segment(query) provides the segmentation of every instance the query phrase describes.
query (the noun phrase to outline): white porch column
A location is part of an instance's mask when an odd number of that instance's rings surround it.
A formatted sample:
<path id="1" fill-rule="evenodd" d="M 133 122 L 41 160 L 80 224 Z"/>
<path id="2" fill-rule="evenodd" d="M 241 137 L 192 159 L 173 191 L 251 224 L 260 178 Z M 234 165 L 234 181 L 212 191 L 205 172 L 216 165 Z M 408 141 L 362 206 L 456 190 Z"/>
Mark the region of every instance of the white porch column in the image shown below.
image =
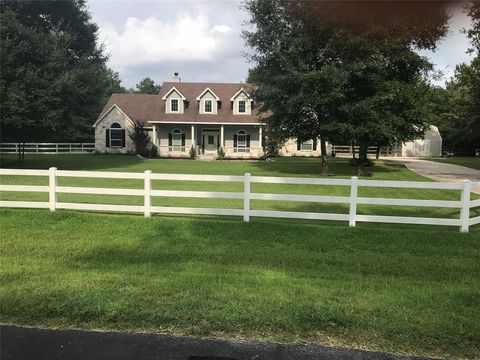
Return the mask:
<path id="1" fill-rule="evenodd" d="M 224 127 L 225 126 L 221 125 L 220 134 L 220 139 L 221 147 L 224 148 Z"/>
<path id="2" fill-rule="evenodd" d="M 157 130 L 157 126 L 155 125 L 153 125 L 153 144 L 157 146 L 158 146 L 158 141 Z"/>
<path id="3" fill-rule="evenodd" d="M 259 147 L 261 148 L 263 147 L 262 140 L 262 126 L 260 126 L 259 129 Z"/>
<path id="4" fill-rule="evenodd" d="M 193 124 L 191 126 L 191 142 L 192 146 L 196 147 L 195 140 L 195 128 Z"/>

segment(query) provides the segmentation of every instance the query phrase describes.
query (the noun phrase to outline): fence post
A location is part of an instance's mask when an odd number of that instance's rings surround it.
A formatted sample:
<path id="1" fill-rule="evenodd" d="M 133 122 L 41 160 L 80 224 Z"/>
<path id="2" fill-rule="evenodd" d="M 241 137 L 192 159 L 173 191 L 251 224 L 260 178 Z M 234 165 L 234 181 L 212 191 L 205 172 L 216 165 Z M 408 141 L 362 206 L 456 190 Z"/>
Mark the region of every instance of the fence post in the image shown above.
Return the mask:
<path id="1" fill-rule="evenodd" d="M 244 207 L 243 218 L 244 222 L 249 222 L 250 214 L 250 173 L 245 173 L 244 176 Z"/>
<path id="2" fill-rule="evenodd" d="M 461 205 L 460 220 L 461 224 L 460 228 L 460 232 L 465 233 L 469 231 L 470 211 L 470 198 L 471 184 L 469 180 L 465 180 L 464 183 L 461 196 Z"/>
<path id="3" fill-rule="evenodd" d="M 356 225 L 356 217 L 357 203 L 358 181 L 358 177 L 354 176 L 352 177 L 351 178 L 350 200 L 349 217 L 349 226 L 351 227 L 355 227 Z"/>
<path id="4" fill-rule="evenodd" d="M 56 209 L 56 200 L 57 202 L 56 195 L 56 188 L 57 184 L 56 173 L 57 168 L 55 167 L 50 167 L 49 170 L 49 207 L 50 211 L 55 211 Z"/>
<path id="5" fill-rule="evenodd" d="M 146 217 L 150 217 L 151 215 L 151 171 L 147 169 L 144 173 L 144 216 Z"/>

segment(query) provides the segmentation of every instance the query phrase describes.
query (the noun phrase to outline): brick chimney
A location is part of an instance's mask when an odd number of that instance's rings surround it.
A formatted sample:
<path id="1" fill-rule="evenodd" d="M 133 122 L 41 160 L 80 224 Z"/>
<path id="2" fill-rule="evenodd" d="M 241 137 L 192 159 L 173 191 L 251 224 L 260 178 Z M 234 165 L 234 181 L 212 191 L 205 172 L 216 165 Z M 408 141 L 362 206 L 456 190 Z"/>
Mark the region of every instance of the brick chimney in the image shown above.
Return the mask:
<path id="1" fill-rule="evenodd" d="M 179 73 L 177 72 L 175 72 L 173 78 L 172 77 L 172 82 L 181 82 L 181 78 L 179 77 Z"/>

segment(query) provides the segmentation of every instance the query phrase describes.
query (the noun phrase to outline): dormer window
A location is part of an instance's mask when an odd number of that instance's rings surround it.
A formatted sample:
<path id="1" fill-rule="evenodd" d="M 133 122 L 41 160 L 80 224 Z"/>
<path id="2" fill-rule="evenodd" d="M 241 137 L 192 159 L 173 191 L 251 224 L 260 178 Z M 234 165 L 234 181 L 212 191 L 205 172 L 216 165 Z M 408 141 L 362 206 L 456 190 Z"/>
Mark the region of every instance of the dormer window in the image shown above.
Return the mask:
<path id="1" fill-rule="evenodd" d="M 207 113 L 211 113 L 212 111 L 212 100 L 207 100 L 209 99 L 205 100 L 204 105 L 204 112 Z"/>
<path id="2" fill-rule="evenodd" d="M 246 101 L 244 100 L 240 100 L 238 104 L 239 105 L 238 110 L 239 113 L 245 113 L 246 111 Z"/>
<path id="3" fill-rule="evenodd" d="M 177 99 L 171 99 L 171 104 L 170 102 L 171 107 L 170 105 L 171 112 L 178 112 L 179 110 L 179 100 Z"/>

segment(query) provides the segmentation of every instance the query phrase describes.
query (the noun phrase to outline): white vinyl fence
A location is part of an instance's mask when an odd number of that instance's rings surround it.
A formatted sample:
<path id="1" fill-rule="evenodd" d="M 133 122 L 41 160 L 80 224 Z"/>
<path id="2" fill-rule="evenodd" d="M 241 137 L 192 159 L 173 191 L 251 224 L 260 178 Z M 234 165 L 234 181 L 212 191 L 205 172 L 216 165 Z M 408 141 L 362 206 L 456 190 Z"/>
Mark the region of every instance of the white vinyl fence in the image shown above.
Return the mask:
<path id="1" fill-rule="evenodd" d="M 25 153 L 42 154 L 76 154 L 93 153 L 95 149 L 95 143 L 25 143 Z M 13 143 L 0 143 L 0 153 L 9 154 L 17 154 L 23 150 L 23 144 Z"/>
<path id="2" fill-rule="evenodd" d="M 480 216 L 470 218 L 470 209 L 480 206 L 480 200 L 470 200 L 471 189 L 480 187 L 480 182 L 447 183 L 429 182 L 399 181 L 359 180 L 356 176 L 349 179 L 327 179 L 253 176 L 247 173 L 243 176 L 168 174 L 154 173 L 148 170 L 143 173 L 78 171 L 58 170 L 53 167 L 47 170 L 0 169 L 0 175 L 41 176 L 49 176 L 49 186 L 11 185 L 0 185 L 0 190 L 8 192 L 49 192 L 49 202 L 15 201 L 0 201 L 0 207 L 30 208 L 63 209 L 101 211 L 136 212 L 143 213 L 145 217 L 150 217 L 152 213 L 191 214 L 242 216 L 244 221 L 248 222 L 250 217 L 264 217 L 348 221 L 350 226 L 355 226 L 357 222 L 417 224 L 459 226 L 461 232 L 468 232 L 470 226 L 480 224 Z M 461 194 L 461 201 L 357 197 L 358 187 L 373 187 L 460 190 Z M 460 209 L 460 218 L 441 218 L 364 215 L 357 214 L 357 205 L 378 205 L 420 207 L 453 208 Z M 325 196 L 259 193 L 252 193 L 249 186 L 253 183 L 350 186 L 350 196 Z M 349 204 L 349 214 L 285 211 L 250 209 L 250 199 L 286 201 Z M 211 182 L 228 182 L 243 183 L 244 192 L 179 191 L 173 190 L 153 190 L 151 184 L 152 180 L 200 181 Z M 243 199 L 243 209 L 199 208 L 186 207 L 152 206 L 151 197 L 215 198 L 220 199 Z M 104 178 L 111 179 L 136 179 L 144 181 L 144 189 L 76 187 L 57 186 L 58 177 Z M 124 205 L 57 202 L 58 193 L 63 193 L 140 196 L 144 198 L 144 205 Z"/>

